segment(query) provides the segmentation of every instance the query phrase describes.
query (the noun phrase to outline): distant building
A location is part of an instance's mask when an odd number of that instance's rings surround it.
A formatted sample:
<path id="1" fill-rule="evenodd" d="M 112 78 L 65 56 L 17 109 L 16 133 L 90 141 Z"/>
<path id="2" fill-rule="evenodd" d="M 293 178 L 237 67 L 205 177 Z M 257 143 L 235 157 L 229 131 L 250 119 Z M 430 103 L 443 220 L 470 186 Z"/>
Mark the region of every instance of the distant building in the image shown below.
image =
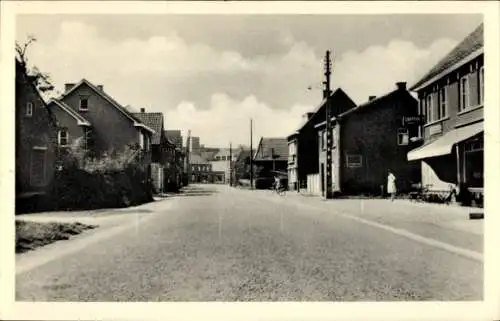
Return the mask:
<path id="1" fill-rule="evenodd" d="M 200 137 L 191 137 L 190 146 L 190 152 L 193 153 L 198 154 L 200 151 Z"/>
<path id="2" fill-rule="evenodd" d="M 422 184 L 433 192 L 448 191 L 452 188 L 458 191 L 458 197 L 465 203 L 476 201 L 482 204 L 484 181 L 484 49 L 483 24 L 481 24 L 427 73 L 424 77 L 410 88 L 418 93 L 419 101 L 419 113 L 425 119 L 424 123 L 420 128 L 419 134 L 424 142 L 423 146 L 415 149 L 408 153 L 408 161 L 419 161 L 421 165 L 421 172 Z"/>
<path id="3" fill-rule="evenodd" d="M 363 194 L 380 195 L 386 188 L 389 168 L 397 178 L 398 190 L 404 192 L 409 190 L 411 186 L 419 181 L 418 166 L 407 162 L 406 153 L 420 143 L 413 142 L 409 139 L 418 135 L 418 125 L 406 123 L 405 119 L 411 119 L 418 116 L 418 101 L 407 91 L 405 82 L 398 82 L 395 90 L 380 97 L 371 96 L 367 102 L 339 114 L 332 118 L 332 188 L 333 193 L 348 194 Z M 319 162 L 320 170 L 320 188 L 322 195 L 326 195 L 326 121 L 317 125 L 320 156 Z"/>
<path id="4" fill-rule="evenodd" d="M 260 169 L 256 176 L 263 177 L 272 177 L 279 171 L 283 176 L 287 176 L 288 156 L 288 143 L 286 138 L 270 138 L 262 137 L 259 142 L 254 158 L 254 162 Z"/>
<path id="5" fill-rule="evenodd" d="M 189 159 L 190 173 L 191 177 L 189 179 L 189 183 L 214 183 L 214 174 L 212 170 L 212 164 L 206 159 L 196 154 L 192 154 Z"/>
<path id="6" fill-rule="evenodd" d="M 215 183 L 223 183 L 228 184 L 230 183 L 231 171 L 234 165 L 234 163 L 237 159 L 240 152 L 240 150 L 234 148 L 231 152 L 229 148 L 221 148 L 213 157 L 210 162 L 212 165 L 212 170 L 214 171 L 215 179 Z"/>

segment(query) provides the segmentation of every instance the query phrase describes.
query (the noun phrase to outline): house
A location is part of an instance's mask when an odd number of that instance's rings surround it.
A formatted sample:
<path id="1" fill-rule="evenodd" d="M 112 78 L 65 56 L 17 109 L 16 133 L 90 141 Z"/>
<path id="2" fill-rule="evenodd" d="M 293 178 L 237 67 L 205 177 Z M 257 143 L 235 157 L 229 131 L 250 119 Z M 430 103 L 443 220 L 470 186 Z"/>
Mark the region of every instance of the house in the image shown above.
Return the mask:
<path id="1" fill-rule="evenodd" d="M 421 174 L 422 184 L 428 187 L 430 191 L 448 190 L 454 188 L 463 202 L 468 203 L 471 196 L 481 202 L 483 193 L 484 181 L 484 127 L 483 123 L 484 95 L 484 73 L 483 24 L 481 24 L 439 62 L 421 79 L 410 88 L 417 93 L 419 100 L 419 113 L 425 120 L 419 132 L 424 142 L 422 146 L 408 153 L 408 160 L 421 162 Z"/>
<path id="2" fill-rule="evenodd" d="M 334 194 L 364 194 L 379 195 L 384 192 L 389 168 L 397 176 L 398 189 L 403 192 L 409 189 L 418 179 L 418 167 L 407 162 L 406 156 L 407 152 L 419 144 L 408 139 L 417 136 L 418 126 L 413 124 L 409 124 L 404 120 L 414 118 L 418 115 L 418 102 L 408 91 L 404 82 L 398 82 L 394 91 L 379 97 L 370 96 L 367 102 L 337 115 L 332 118 L 332 190 Z M 320 190 L 326 197 L 326 121 L 317 125 L 320 154 L 319 162 L 320 172 Z"/>
<path id="3" fill-rule="evenodd" d="M 215 154 L 210 162 L 213 171 L 215 176 L 215 183 L 222 183 L 229 184 L 231 180 L 232 170 L 234 163 L 237 159 L 240 151 L 237 149 L 224 148 L 220 148 Z"/>
<path id="4" fill-rule="evenodd" d="M 189 161 L 190 170 L 189 171 L 191 176 L 189 183 L 214 183 L 214 176 L 212 170 L 212 164 L 206 159 L 197 154 L 191 154 Z"/>
<path id="5" fill-rule="evenodd" d="M 24 65 L 16 59 L 15 90 L 15 114 L 16 120 L 15 143 L 16 170 L 15 174 L 16 202 L 16 212 L 25 211 L 19 207 L 24 207 L 30 203 L 34 203 L 34 199 L 39 196 L 50 197 L 52 185 L 54 179 L 57 154 L 56 142 L 57 136 L 56 122 L 45 102 L 27 74 Z M 37 210 L 36 204 L 29 204 L 35 206 L 32 210 Z"/>
<path id="6" fill-rule="evenodd" d="M 289 189 L 299 191 L 302 189 L 308 189 L 312 194 L 315 188 L 308 186 L 307 182 L 310 175 L 317 175 L 319 172 L 319 152 L 316 125 L 326 120 L 326 111 L 327 101 L 325 92 L 322 102 L 316 107 L 314 111 L 305 114 L 303 124 L 293 133 L 287 138 L 289 151 L 288 162 L 288 177 Z M 334 116 L 344 112 L 357 106 L 340 87 L 329 96 L 328 103 L 331 109 L 331 115 Z"/>
<path id="7" fill-rule="evenodd" d="M 75 84 L 65 84 L 65 92 L 58 98 L 52 99 L 48 102 L 48 107 L 55 117 L 58 124 L 58 144 L 61 151 L 77 144 L 88 151 L 90 157 L 98 157 L 110 152 L 121 152 L 127 147 L 137 150 L 135 157 L 140 157 L 147 178 L 151 179 L 151 142 L 152 136 L 155 132 L 152 128 L 148 127 L 105 92 L 102 85 L 97 86 L 85 79 Z"/>
<path id="8" fill-rule="evenodd" d="M 146 113 L 144 108 L 141 108 L 140 113 L 133 113 L 133 116 L 150 128 L 154 130 L 151 141 L 151 173 L 153 186 L 157 193 L 162 193 L 167 191 L 167 187 L 170 181 L 168 170 L 174 168 L 170 165 L 173 161 L 173 154 L 175 151 L 175 146 L 173 142 L 169 141 L 165 134 L 164 125 L 164 119 L 163 114 L 158 112 L 150 113 Z"/>
<path id="9" fill-rule="evenodd" d="M 241 149 L 238 155 L 234 164 L 235 180 L 236 183 L 240 180 L 248 180 L 250 179 L 251 167 L 251 159 L 252 155 L 255 150 L 251 151 L 252 150 L 245 148 Z"/>
<path id="10" fill-rule="evenodd" d="M 174 192 L 178 191 L 182 186 L 182 178 L 186 170 L 184 164 L 185 158 L 185 154 L 183 148 L 182 136 L 180 130 L 165 130 L 164 134 L 169 142 L 173 143 L 175 147 L 174 150 L 171 150 L 168 155 L 169 161 L 167 162 L 167 166 L 165 176 L 167 178 L 166 191 Z"/>
<path id="11" fill-rule="evenodd" d="M 269 138 L 261 137 L 254 156 L 254 162 L 257 168 L 256 178 L 272 178 L 277 172 L 281 173 L 281 176 L 287 176 L 288 158 L 288 143 L 287 138 Z"/>

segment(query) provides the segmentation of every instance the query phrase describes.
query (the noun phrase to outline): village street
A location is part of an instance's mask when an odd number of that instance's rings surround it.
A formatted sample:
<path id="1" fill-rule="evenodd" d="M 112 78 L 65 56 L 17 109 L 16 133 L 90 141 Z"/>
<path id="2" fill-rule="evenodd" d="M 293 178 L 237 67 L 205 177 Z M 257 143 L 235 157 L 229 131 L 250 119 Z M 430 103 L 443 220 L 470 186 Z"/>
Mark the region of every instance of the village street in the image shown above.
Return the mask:
<path id="1" fill-rule="evenodd" d="M 185 194 L 161 200 L 116 214 L 119 218 L 112 224 L 111 219 L 96 230 L 70 240 L 48 245 L 42 258 L 53 258 L 43 264 L 36 264 L 38 250 L 16 256 L 16 300 L 27 301 L 259 301 L 287 300 L 301 301 L 482 300 L 483 294 L 482 233 L 476 222 L 468 221 L 459 210 L 435 208 L 431 211 L 404 201 L 370 200 L 323 200 L 289 193 L 282 197 L 270 191 L 248 191 L 220 185 L 189 186 Z"/>

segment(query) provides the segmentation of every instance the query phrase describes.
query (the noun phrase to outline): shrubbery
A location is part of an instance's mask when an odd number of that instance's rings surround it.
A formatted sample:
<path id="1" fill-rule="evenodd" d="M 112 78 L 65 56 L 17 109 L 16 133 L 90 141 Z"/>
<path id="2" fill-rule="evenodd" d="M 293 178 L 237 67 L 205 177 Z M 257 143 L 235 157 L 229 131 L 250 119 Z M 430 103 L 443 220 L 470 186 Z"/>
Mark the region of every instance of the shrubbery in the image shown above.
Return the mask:
<path id="1" fill-rule="evenodd" d="M 106 153 L 100 157 L 90 157 L 80 148 L 73 147 L 65 152 L 61 157 L 60 167 L 56 174 L 53 197 L 53 207 L 57 210 L 65 210 L 70 209 L 85 210 L 101 208 L 120 208 L 152 201 L 152 183 L 147 177 L 147 171 L 142 162 L 140 151 L 134 148 L 127 148 L 123 151 Z"/>

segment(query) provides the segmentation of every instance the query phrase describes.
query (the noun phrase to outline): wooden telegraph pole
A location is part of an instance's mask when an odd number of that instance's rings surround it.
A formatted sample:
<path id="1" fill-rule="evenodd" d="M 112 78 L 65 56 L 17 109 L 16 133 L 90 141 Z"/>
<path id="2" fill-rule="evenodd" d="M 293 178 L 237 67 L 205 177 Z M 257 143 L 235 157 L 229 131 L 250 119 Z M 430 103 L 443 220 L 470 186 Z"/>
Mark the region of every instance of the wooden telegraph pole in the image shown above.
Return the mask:
<path id="1" fill-rule="evenodd" d="M 325 81 L 324 81 L 326 96 L 326 129 L 327 147 L 326 151 L 327 155 L 326 160 L 326 198 L 329 199 L 333 197 L 332 188 L 332 133 L 331 114 L 330 97 L 331 93 L 330 84 L 331 66 L 330 51 L 328 50 L 325 57 Z"/>
<path id="2" fill-rule="evenodd" d="M 253 189 L 253 121 L 254 120 L 250 119 L 250 177 L 251 189 Z"/>
<path id="3" fill-rule="evenodd" d="M 233 177 L 232 160 L 232 144 L 230 141 L 229 154 L 229 185 L 232 186 Z"/>

